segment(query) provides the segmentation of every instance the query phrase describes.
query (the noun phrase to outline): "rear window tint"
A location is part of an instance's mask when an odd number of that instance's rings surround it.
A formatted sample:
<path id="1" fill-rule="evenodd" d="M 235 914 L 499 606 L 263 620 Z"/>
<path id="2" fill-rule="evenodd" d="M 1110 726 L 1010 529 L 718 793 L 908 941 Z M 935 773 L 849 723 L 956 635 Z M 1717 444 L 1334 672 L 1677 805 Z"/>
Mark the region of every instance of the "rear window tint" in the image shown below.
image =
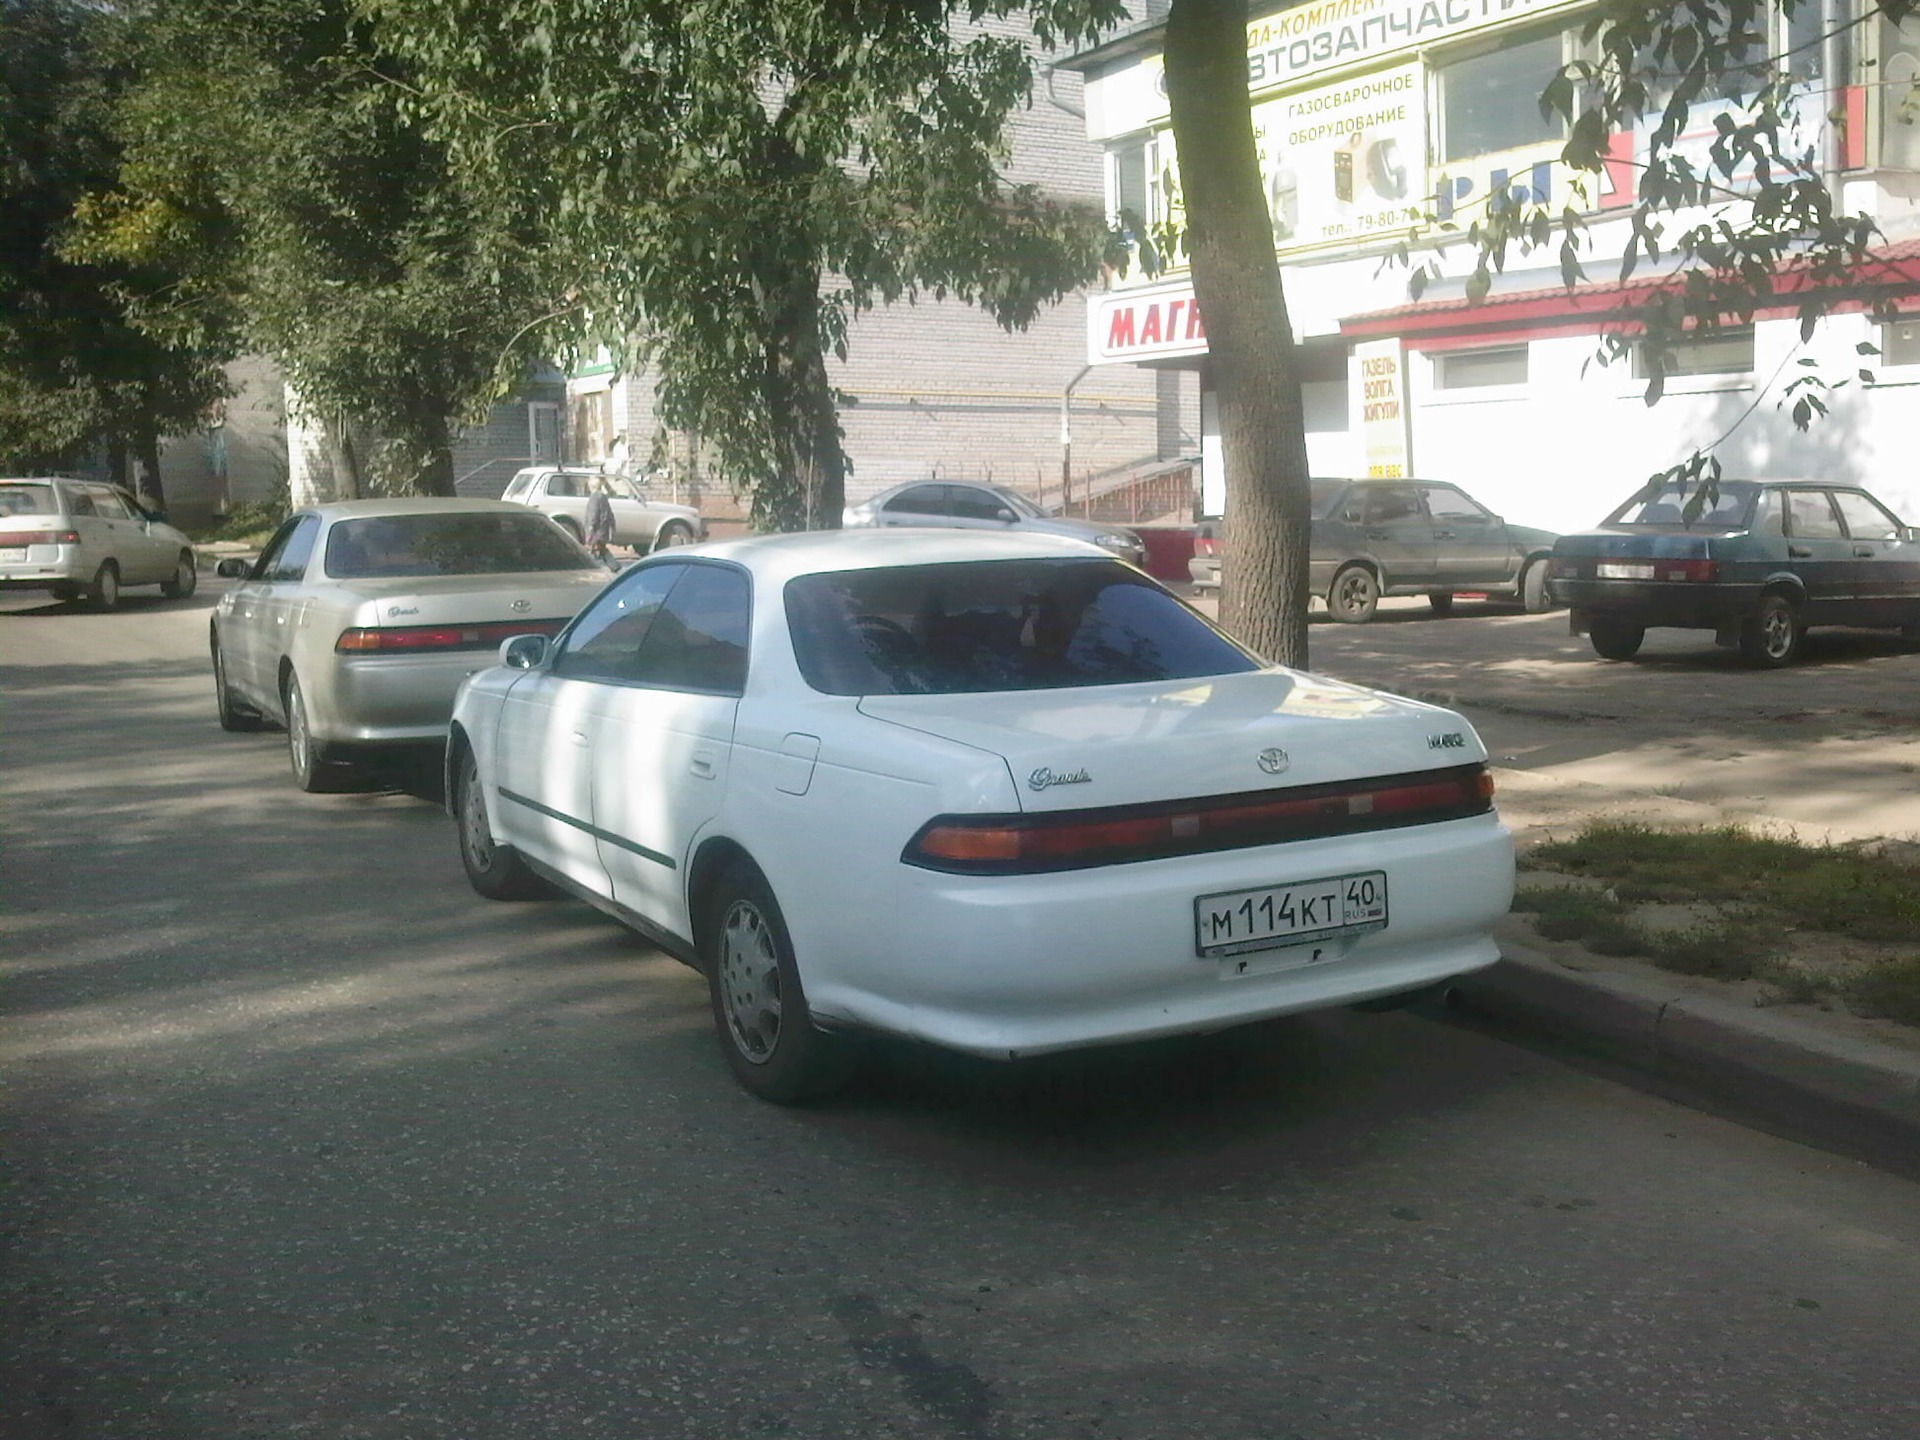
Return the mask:
<path id="1" fill-rule="evenodd" d="M 379 578 L 463 574 L 500 574 L 598 569 L 596 560 L 543 515 L 470 513 L 377 516 L 336 522 L 329 532 L 325 555 L 326 574 L 336 578 Z"/>
<path id="2" fill-rule="evenodd" d="M 0 486 L 0 516 L 35 515 L 52 515 L 60 513 L 51 485 L 32 485 L 10 484 Z"/>
<path id="3" fill-rule="evenodd" d="M 1700 485 L 1668 485 L 1648 497 L 1637 497 L 1616 511 L 1605 523 L 1625 525 L 1681 525 L 1713 529 L 1745 528 L 1762 487 L 1748 481 L 1720 481 L 1709 497 Z"/>
<path id="4" fill-rule="evenodd" d="M 789 581 L 784 601 L 803 678 L 816 690 L 837 695 L 955 694 L 1084 687 L 1219 675 L 1259 669 L 1259 663 L 1158 586 L 1130 568 L 1104 558 L 978 562 L 823 573 Z"/>

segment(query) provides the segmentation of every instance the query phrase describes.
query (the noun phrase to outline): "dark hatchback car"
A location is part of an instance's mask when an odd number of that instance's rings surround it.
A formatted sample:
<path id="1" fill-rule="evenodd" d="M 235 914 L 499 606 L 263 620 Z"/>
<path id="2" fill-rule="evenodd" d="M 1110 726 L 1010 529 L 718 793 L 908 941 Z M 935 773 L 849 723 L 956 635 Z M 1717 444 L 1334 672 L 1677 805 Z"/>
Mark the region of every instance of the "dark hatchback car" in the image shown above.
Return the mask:
<path id="1" fill-rule="evenodd" d="M 1311 590 L 1324 598 L 1332 619 L 1356 624 L 1371 620 L 1383 595 L 1427 595 L 1436 614 L 1449 613 L 1455 592 L 1512 596 L 1532 614 L 1551 608 L 1546 585 L 1546 562 L 1556 537 L 1550 532 L 1511 525 L 1451 484 L 1416 480 L 1314 478 L 1311 482 Z M 1201 522 L 1189 571 L 1192 582 L 1201 589 L 1219 586 L 1224 529 L 1221 521 Z"/>
<path id="2" fill-rule="evenodd" d="M 1920 640 L 1920 535 L 1864 490 L 1848 485 L 1796 480 L 1723 480 L 1703 495 L 1700 486 L 1671 484 L 1649 495 L 1636 495 L 1592 532 L 1561 537 L 1554 547 L 1550 587 L 1555 599 L 1569 607 L 1572 634 L 1586 634 L 1599 656 L 1620 661 L 1635 656 L 1649 627 L 1711 629 L 1722 646 L 1737 646 L 1753 664 L 1778 667 L 1794 661 L 1811 624 L 1899 628 L 1908 641 Z"/>

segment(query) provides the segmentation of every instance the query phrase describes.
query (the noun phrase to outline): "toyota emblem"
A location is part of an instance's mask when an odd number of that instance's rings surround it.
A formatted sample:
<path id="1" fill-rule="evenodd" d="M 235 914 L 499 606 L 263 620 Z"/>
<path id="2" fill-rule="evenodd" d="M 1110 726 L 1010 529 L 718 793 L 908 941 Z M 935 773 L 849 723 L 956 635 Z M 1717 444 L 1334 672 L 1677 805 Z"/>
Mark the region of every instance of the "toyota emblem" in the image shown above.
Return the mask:
<path id="1" fill-rule="evenodd" d="M 510 609 L 516 613 L 525 613 L 532 608 L 531 601 L 524 599 L 515 599 L 510 604 Z"/>
<path id="2" fill-rule="evenodd" d="M 1265 772 L 1272 775 L 1277 775 L 1286 771 L 1290 765 L 1290 758 L 1284 750 L 1276 747 L 1271 747 L 1261 751 L 1257 758 L 1258 765 Z"/>

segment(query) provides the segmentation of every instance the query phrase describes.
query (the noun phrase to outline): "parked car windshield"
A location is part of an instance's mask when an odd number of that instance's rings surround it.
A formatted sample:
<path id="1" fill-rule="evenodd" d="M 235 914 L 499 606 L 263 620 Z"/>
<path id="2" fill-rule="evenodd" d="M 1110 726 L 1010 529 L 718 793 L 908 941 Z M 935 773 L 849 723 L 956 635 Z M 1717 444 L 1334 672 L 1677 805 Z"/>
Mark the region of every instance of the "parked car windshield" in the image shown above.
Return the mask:
<path id="1" fill-rule="evenodd" d="M 58 507 L 52 486 L 44 484 L 0 484 L 0 516 L 58 514 Z"/>
<path id="2" fill-rule="evenodd" d="M 792 580 L 784 592 L 789 625 L 802 674 L 814 689 L 836 695 L 959 694 L 1108 685 L 1237 673 L 1260 668 L 1260 662 L 1221 635 L 1164 590 L 1127 566 L 1103 558 L 976 562 L 821 573 Z"/>
<path id="3" fill-rule="evenodd" d="M 597 561 L 544 516 L 470 512 L 450 514 L 404 514 L 337 521 L 329 532 L 325 554 L 326 574 L 336 578 L 374 578 L 466 574 L 496 574 L 596 569 Z"/>
<path id="4" fill-rule="evenodd" d="M 1605 523 L 1610 525 L 1687 526 L 1716 529 L 1745 529 L 1762 487 L 1752 481 L 1718 481 L 1711 496 L 1702 496 L 1703 482 L 1690 484 L 1670 483 L 1648 497 L 1637 496 L 1610 515 Z M 1698 512 L 1689 517 L 1688 503 L 1694 503 Z"/>

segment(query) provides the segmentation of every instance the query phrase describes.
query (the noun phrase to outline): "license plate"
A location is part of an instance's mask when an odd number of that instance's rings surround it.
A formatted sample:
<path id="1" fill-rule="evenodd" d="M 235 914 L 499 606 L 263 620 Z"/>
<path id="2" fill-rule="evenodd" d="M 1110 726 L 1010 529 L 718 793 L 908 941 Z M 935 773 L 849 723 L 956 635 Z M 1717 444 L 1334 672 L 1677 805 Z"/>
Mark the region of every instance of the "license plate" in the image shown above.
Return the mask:
<path id="1" fill-rule="evenodd" d="M 1653 580 L 1655 567 L 1651 564 L 1637 564 L 1610 562 L 1598 562 L 1596 566 L 1596 577 L 1602 579 L 1639 580 Z"/>
<path id="2" fill-rule="evenodd" d="M 1385 872 L 1373 871 L 1197 897 L 1195 902 L 1196 952 L 1201 958 L 1218 958 L 1384 929 L 1388 918 L 1387 887 Z"/>
<path id="3" fill-rule="evenodd" d="M 11 547 L 7 548 L 0 548 L 0 562 L 24 562 L 28 557 L 28 550 L 23 547 L 18 548 Z"/>

